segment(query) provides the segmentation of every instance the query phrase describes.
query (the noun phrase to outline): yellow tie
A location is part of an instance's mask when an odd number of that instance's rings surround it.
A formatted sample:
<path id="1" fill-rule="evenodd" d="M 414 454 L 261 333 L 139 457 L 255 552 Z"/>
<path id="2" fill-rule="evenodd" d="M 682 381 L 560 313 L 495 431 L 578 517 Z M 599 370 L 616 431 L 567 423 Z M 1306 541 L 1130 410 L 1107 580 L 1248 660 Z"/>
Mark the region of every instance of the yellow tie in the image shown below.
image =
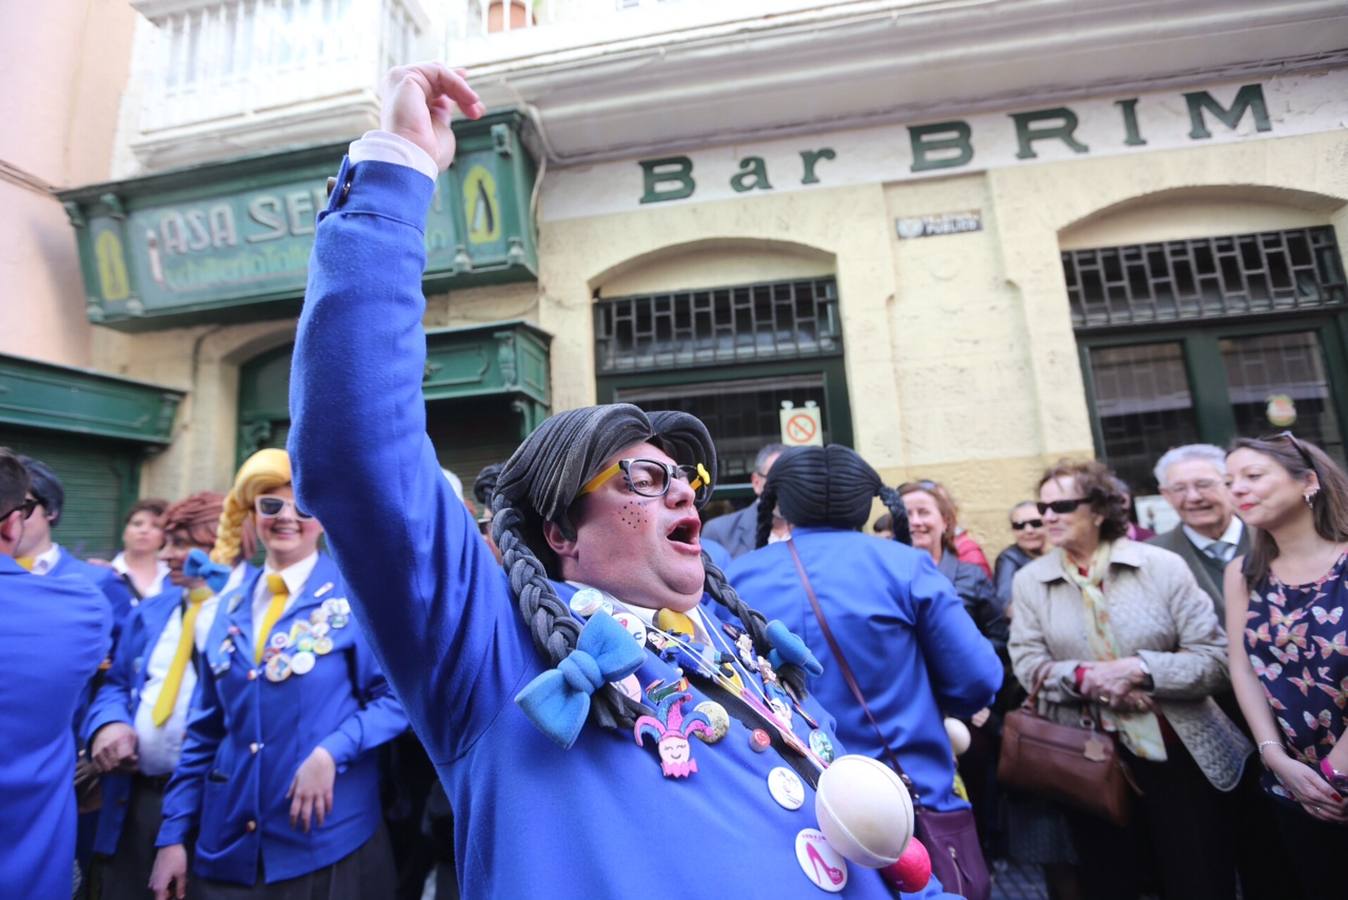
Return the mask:
<path id="1" fill-rule="evenodd" d="M 268 589 L 272 592 L 271 600 L 265 612 L 256 637 L 255 648 L 255 664 L 261 662 L 271 630 L 282 615 L 289 592 L 284 580 L 279 574 L 274 573 L 267 576 Z"/>
<path id="2" fill-rule="evenodd" d="M 27 571 L 31 572 L 35 565 L 35 557 L 29 556 L 15 557 L 16 562 Z"/>
<path id="3" fill-rule="evenodd" d="M 183 677 L 194 643 L 195 623 L 203 602 L 213 594 L 209 588 L 201 587 L 192 590 L 189 595 L 187 608 L 182 617 L 180 637 L 168 672 L 152 711 L 152 722 L 157 727 L 162 727 L 170 718 L 175 708 Z"/>

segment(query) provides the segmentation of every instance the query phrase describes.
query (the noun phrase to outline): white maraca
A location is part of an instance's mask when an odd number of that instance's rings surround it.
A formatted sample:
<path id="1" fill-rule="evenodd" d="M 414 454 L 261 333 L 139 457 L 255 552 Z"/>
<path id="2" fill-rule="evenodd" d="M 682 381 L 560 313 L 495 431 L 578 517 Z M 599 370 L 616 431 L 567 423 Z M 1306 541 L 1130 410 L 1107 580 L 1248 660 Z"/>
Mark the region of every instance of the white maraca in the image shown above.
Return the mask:
<path id="1" fill-rule="evenodd" d="M 867 868 L 882 868 L 897 861 L 914 833 L 914 807 L 908 791 L 895 772 L 883 763 L 865 756 L 851 754 L 837 758 L 821 773 L 816 792 L 815 809 L 820 829 L 832 847 L 849 860 Z"/>
<path id="2" fill-rule="evenodd" d="M 971 743 L 971 734 L 965 723 L 958 719 L 947 717 L 944 721 L 944 726 L 955 756 L 961 756 L 967 751 Z"/>

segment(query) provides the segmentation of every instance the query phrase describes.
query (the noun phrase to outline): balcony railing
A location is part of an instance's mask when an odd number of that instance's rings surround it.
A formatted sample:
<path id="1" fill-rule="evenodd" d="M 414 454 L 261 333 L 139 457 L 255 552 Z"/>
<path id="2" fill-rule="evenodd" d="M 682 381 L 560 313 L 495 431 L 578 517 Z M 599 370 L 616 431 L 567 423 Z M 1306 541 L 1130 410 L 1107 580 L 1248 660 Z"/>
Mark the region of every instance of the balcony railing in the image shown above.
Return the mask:
<path id="1" fill-rule="evenodd" d="M 352 103 L 361 102 L 370 107 L 380 73 L 391 64 L 432 54 L 435 46 L 427 17 L 416 0 L 136 0 L 135 5 L 153 26 L 136 47 L 136 67 L 140 98 L 139 137 L 133 144 L 142 157 L 162 156 L 166 142 L 180 142 L 207 131 L 237 149 L 249 147 L 248 132 L 265 131 L 279 119 L 300 118 L 309 124 L 302 137 L 307 140 L 336 136 L 322 134 L 323 111 L 341 110 L 342 131 L 349 127 Z M 270 135 L 262 145 L 276 143 Z"/>

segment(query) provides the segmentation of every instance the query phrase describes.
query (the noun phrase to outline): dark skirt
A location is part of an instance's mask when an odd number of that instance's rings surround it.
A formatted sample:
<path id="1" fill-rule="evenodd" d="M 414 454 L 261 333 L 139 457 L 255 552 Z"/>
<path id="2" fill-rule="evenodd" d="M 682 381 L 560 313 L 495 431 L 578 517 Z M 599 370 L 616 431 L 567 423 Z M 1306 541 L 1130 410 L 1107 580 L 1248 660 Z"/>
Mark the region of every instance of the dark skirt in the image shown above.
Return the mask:
<path id="1" fill-rule="evenodd" d="M 382 822 L 374 836 L 357 850 L 332 865 L 293 879 L 267 884 L 260 880 L 252 886 L 189 877 L 188 897 L 194 900 L 391 900 L 395 896 L 397 880 L 387 832 Z"/>
<path id="2" fill-rule="evenodd" d="M 163 781 L 144 778 L 138 775 L 133 777 L 132 788 L 127 801 L 126 814 L 116 853 L 112 857 L 95 856 L 89 875 L 89 900 L 152 900 L 153 894 L 148 885 L 157 851 L 155 844 L 162 818 Z"/>

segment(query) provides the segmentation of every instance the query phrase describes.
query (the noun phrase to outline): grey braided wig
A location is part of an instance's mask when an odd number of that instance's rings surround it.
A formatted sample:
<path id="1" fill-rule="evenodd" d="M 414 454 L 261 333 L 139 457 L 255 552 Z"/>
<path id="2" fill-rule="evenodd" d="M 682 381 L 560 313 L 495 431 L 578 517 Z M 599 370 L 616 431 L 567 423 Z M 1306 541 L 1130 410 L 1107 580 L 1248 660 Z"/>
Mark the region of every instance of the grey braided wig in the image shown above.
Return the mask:
<path id="1" fill-rule="evenodd" d="M 555 592 L 549 577 L 560 577 L 559 562 L 543 536 L 544 522 L 555 522 L 569 540 L 576 535 L 569 511 L 583 488 L 621 450 L 644 440 L 658 446 L 679 464 L 703 464 L 715 480 L 716 450 L 702 421 L 683 412 L 645 412 L 631 404 L 609 404 L 566 411 L 547 418 L 520 446 L 500 470 L 492 499 L 494 540 L 500 550 L 512 593 L 535 646 L 546 662 L 554 667 L 575 648 L 581 627 Z M 751 634 L 758 651 L 766 656 L 771 647 L 766 638 L 764 617 L 746 606 L 704 552 L 707 594 L 734 614 Z M 607 729 L 630 731 L 637 717 L 650 711 L 607 684 L 592 696 L 590 720 Z M 804 672 L 787 665 L 778 675 L 803 693 Z"/>

